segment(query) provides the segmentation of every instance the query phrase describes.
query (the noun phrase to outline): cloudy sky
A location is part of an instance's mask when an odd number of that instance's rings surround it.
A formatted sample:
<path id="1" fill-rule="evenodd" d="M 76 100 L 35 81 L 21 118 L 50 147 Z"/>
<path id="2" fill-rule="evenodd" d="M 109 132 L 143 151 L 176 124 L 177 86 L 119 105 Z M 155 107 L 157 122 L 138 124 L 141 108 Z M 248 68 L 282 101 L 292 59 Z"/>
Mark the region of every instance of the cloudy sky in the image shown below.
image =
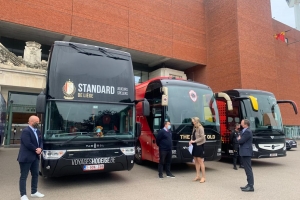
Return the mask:
<path id="1" fill-rule="evenodd" d="M 294 12 L 294 8 L 289 8 L 286 2 L 286 0 L 269 0 L 271 1 L 272 17 L 276 20 L 281 22 L 291 27 L 295 28 L 295 21 Z"/>

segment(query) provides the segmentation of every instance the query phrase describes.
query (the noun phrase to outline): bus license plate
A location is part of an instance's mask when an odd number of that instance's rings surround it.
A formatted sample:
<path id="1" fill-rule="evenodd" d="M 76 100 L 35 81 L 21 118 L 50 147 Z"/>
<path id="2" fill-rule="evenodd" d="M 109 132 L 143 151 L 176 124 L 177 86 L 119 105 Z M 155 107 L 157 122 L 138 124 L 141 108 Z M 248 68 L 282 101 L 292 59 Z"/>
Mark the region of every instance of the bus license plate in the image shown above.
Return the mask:
<path id="1" fill-rule="evenodd" d="M 270 157 L 276 157 L 277 155 L 277 153 L 272 153 L 274 154 L 270 154 Z"/>
<path id="2" fill-rule="evenodd" d="M 99 164 L 101 165 L 84 165 L 83 167 L 83 171 L 88 171 L 99 170 L 103 170 L 104 168 L 104 164 Z"/>

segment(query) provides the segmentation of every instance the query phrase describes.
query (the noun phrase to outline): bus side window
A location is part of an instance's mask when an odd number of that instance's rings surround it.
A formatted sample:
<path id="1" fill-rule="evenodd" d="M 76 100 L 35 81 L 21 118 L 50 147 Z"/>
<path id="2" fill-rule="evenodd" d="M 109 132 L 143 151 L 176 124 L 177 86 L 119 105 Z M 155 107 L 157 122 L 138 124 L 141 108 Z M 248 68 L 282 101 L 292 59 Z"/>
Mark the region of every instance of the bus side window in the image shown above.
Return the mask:
<path id="1" fill-rule="evenodd" d="M 155 117 L 154 120 L 154 124 L 153 122 L 154 126 L 153 128 L 154 132 L 155 132 L 159 131 L 161 128 L 161 116 L 159 117 Z"/>

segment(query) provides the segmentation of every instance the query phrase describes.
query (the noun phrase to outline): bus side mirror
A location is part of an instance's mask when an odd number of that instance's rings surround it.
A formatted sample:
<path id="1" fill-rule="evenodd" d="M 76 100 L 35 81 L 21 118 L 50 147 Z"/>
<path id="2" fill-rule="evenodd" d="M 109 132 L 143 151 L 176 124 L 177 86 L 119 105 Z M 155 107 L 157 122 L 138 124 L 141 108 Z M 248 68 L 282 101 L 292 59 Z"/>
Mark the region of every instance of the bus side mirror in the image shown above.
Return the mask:
<path id="1" fill-rule="evenodd" d="M 257 98 L 256 98 L 253 96 L 249 96 L 250 101 L 252 106 L 253 111 L 256 111 L 257 113 L 258 109 L 258 103 Z"/>
<path id="2" fill-rule="evenodd" d="M 144 101 L 142 103 L 143 116 L 149 116 L 150 114 L 150 107 L 149 103 L 145 98 Z"/>
<path id="3" fill-rule="evenodd" d="M 46 104 L 46 95 L 42 92 L 38 95 L 36 105 L 36 113 L 39 114 L 45 114 Z"/>
<path id="4" fill-rule="evenodd" d="M 162 106 L 168 106 L 168 88 L 166 87 L 162 87 L 161 90 L 163 94 L 162 93 L 162 97 L 161 102 Z"/>
<path id="5" fill-rule="evenodd" d="M 136 137 L 139 137 L 141 134 L 141 124 L 142 123 L 138 122 L 136 124 Z"/>
<path id="6" fill-rule="evenodd" d="M 222 92 L 219 92 L 214 94 L 215 96 L 215 98 L 222 98 L 226 100 L 227 104 L 227 108 L 229 111 L 233 110 L 232 100 L 231 99 L 228 94 Z"/>

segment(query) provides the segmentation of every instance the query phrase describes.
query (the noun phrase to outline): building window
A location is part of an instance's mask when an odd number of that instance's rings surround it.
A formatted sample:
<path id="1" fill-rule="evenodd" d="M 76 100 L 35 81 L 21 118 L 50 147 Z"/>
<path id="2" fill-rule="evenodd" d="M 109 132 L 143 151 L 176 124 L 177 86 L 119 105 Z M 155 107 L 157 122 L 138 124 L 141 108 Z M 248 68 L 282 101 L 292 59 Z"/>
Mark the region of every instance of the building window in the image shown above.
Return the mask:
<path id="1" fill-rule="evenodd" d="M 138 70 L 133 70 L 134 72 L 135 80 L 135 84 L 141 83 L 146 81 L 149 80 L 149 72 L 142 71 Z"/>

